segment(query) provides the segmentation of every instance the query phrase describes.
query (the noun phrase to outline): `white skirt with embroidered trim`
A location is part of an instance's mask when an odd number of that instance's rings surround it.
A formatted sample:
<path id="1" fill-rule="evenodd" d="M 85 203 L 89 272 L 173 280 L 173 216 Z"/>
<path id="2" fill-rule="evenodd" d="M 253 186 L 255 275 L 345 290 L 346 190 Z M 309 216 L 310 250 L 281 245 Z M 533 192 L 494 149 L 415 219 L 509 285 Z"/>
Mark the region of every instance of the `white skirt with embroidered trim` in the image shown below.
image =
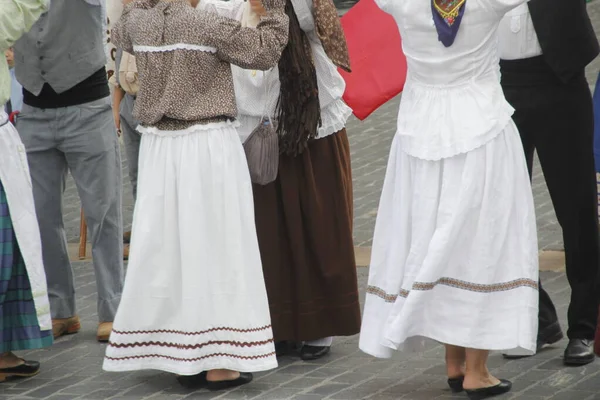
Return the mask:
<path id="1" fill-rule="evenodd" d="M 185 375 L 221 368 L 247 372 L 269 370 L 277 367 L 267 297 L 255 227 L 252 188 L 245 155 L 235 127 L 230 122 L 192 127 L 180 132 L 162 131 L 152 128 L 137 128 L 143 133 L 140 147 L 138 193 L 134 214 L 130 257 L 124 290 L 105 358 L 103 368 L 108 371 L 124 371 L 152 369 Z"/>
<path id="2" fill-rule="evenodd" d="M 377 218 L 360 342 L 360 350 L 380 358 L 391 357 L 393 350 L 422 350 L 428 339 L 443 343 L 470 348 L 507 351 L 513 354 L 533 354 L 536 347 L 538 304 L 538 252 L 534 206 L 528 173 L 518 132 L 512 121 L 498 136 L 472 151 L 436 161 L 428 161 L 412 157 L 403 152 L 398 134 L 393 142 Z"/>

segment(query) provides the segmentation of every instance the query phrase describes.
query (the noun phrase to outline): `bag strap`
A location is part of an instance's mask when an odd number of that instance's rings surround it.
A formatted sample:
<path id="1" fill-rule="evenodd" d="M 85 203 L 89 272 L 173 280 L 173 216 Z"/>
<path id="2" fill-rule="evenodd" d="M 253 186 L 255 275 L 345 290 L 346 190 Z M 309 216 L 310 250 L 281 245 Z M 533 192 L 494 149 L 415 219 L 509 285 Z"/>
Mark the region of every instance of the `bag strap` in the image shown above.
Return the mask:
<path id="1" fill-rule="evenodd" d="M 263 111 L 263 115 L 261 118 L 261 122 L 267 117 L 268 120 L 271 125 L 273 125 L 271 114 L 270 105 L 270 97 L 269 99 L 270 90 L 268 78 L 267 78 L 272 70 L 268 70 L 270 71 L 263 71 L 263 77 L 265 89 L 265 106 Z"/>

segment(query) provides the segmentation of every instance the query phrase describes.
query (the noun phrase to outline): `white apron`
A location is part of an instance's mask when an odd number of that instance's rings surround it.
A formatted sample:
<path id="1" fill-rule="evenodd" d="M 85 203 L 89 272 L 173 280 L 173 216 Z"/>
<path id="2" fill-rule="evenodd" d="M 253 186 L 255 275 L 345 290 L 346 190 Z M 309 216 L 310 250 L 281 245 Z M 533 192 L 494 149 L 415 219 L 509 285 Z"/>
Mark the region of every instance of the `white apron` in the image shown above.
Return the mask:
<path id="1" fill-rule="evenodd" d="M 105 371 L 159 370 L 184 375 L 192 375 L 205 371 L 224 368 L 244 372 L 264 371 L 277 367 L 268 303 L 255 227 L 252 188 L 245 155 L 234 124 L 227 122 L 197 125 L 181 131 L 163 131 L 150 127 L 137 127 L 142 134 L 139 162 L 138 194 L 133 217 L 131 250 L 123 294 L 115 320 L 103 367 Z"/>
<path id="2" fill-rule="evenodd" d="M 43 265 L 41 241 L 33 197 L 31 180 L 25 148 L 16 130 L 11 123 L 7 122 L 8 117 L 4 111 L 0 111 L 0 178 L 5 190 L 14 230 L 25 265 L 30 282 L 38 321 L 41 331 L 51 330 L 52 327 L 44 266 Z"/>

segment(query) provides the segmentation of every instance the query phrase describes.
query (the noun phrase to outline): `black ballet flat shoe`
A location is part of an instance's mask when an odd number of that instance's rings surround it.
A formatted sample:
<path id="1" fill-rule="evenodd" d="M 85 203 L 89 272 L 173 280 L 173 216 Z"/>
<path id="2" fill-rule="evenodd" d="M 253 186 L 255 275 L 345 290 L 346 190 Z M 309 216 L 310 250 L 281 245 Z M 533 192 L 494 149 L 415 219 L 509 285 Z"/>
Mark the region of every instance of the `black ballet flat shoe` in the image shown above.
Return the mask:
<path id="1" fill-rule="evenodd" d="M 207 372 L 201 372 L 200 374 L 192 375 L 188 376 L 182 375 L 177 376 L 177 380 L 180 385 L 186 388 L 191 389 L 197 389 L 205 387 L 207 384 Z"/>
<path id="2" fill-rule="evenodd" d="M 30 377 L 34 376 L 38 374 L 40 370 L 40 363 L 36 361 L 24 361 L 24 363 L 15 367 L 5 368 L 0 369 L 0 383 L 10 378 L 23 378 Z"/>
<path id="3" fill-rule="evenodd" d="M 460 376 L 462 377 L 452 378 L 448 378 L 447 382 L 449 387 L 450 387 L 452 393 L 459 393 L 463 391 L 464 390 L 463 388 L 464 376 Z"/>
<path id="4" fill-rule="evenodd" d="M 252 373 L 240 373 L 240 375 L 237 379 L 233 380 L 217 381 L 207 381 L 207 389 L 211 391 L 219 391 L 229 389 L 247 384 L 253 381 L 253 377 Z"/>
<path id="5" fill-rule="evenodd" d="M 316 346 L 304 345 L 301 350 L 300 356 L 302 360 L 307 361 L 316 360 L 322 358 L 330 352 L 330 346 Z"/>
<path id="6" fill-rule="evenodd" d="M 510 381 L 502 379 L 498 385 L 493 386 L 485 388 L 475 389 L 470 390 L 468 389 L 464 389 L 467 395 L 470 400 L 481 400 L 507 393 L 511 390 L 512 384 Z"/>

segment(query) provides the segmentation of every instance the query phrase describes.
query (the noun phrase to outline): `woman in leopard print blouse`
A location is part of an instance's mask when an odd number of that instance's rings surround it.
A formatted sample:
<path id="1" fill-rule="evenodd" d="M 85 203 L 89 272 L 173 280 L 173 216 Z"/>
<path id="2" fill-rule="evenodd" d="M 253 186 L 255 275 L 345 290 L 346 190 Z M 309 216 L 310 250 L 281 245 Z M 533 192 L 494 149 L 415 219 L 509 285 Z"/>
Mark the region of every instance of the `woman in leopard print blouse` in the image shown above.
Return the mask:
<path id="1" fill-rule="evenodd" d="M 236 109 L 230 63 L 262 70 L 275 66 L 287 41 L 288 19 L 279 0 L 263 0 L 267 12 L 256 29 L 241 28 L 238 22 L 212 13 L 196 11 L 189 0 L 138 0 L 126 6 L 112 33 L 113 44 L 136 56 L 140 87 L 134 111 L 142 137 L 139 160 L 138 195 L 134 213 L 130 260 L 122 299 L 105 357 L 104 369 L 110 371 L 157 369 L 185 376 L 193 376 L 215 390 L 247 383 L 253 378 L 249 372 L 267 370 L 277 366 L 267 299 L 255 229 L 251 183 L 243 149 L 235 127 Z"/>

